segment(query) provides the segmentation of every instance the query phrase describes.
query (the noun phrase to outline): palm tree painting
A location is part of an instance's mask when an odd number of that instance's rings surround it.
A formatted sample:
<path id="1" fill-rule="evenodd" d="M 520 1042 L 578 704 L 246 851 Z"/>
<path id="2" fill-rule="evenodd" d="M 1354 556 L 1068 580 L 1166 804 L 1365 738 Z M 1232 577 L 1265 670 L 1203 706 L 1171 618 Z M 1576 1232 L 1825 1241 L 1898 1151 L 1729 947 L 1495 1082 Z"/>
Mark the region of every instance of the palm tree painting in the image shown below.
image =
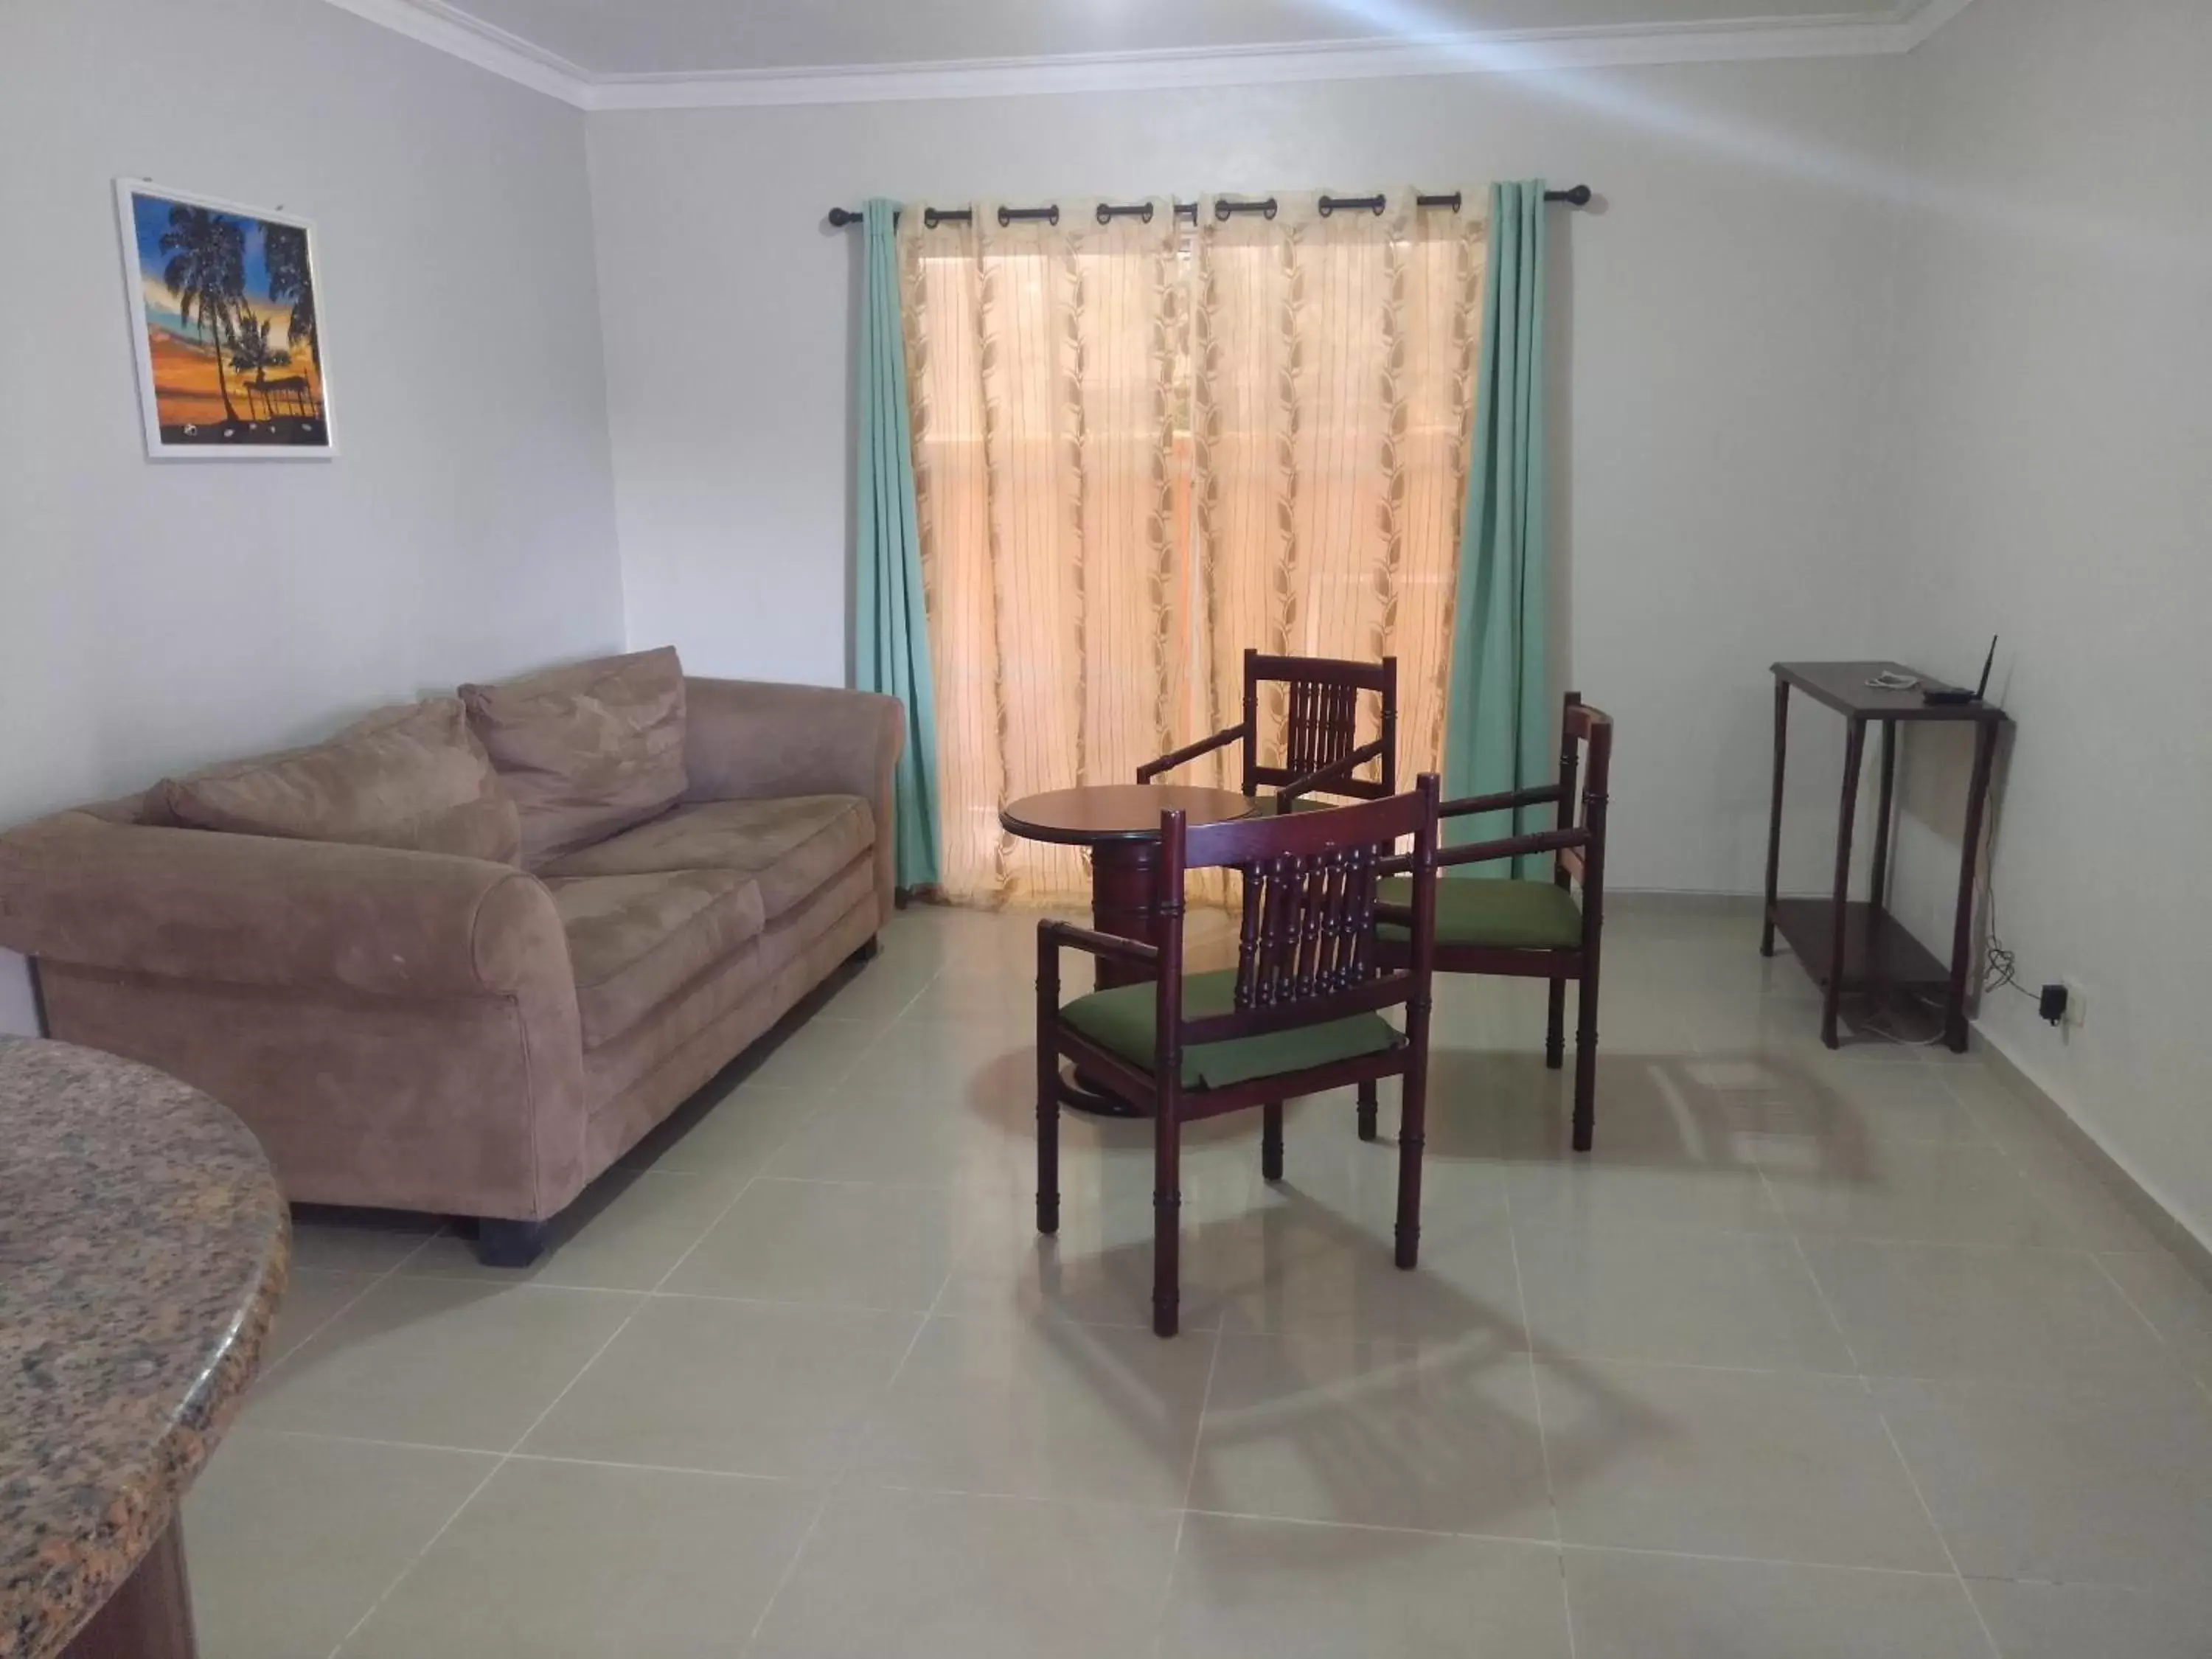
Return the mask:
<path id="1" fill-rule="evenodd" d="M 313 228 L 306 222 L 125 180 L 117 185 L 146 440 L 149 456 L 201 459 L 327 456 L 334 453 L 329 418 L 327 377 L 318 312 Z"/>

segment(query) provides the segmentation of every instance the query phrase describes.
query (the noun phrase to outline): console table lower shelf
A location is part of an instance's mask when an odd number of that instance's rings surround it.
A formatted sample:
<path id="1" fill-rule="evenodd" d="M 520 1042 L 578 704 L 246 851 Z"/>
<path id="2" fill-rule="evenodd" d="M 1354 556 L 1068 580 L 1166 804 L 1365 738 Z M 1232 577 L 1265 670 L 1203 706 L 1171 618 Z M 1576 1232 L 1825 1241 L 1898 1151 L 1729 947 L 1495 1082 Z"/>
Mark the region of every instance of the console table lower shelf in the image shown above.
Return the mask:
<path id="1" fill-rule="evenodd" d="M 1950 990 L 1950 970 L 1888 913 L 1867 902 L 1853 901 L 1845 906 L 1841 990 L 1847 992 L 1881 989 L 1922 993 L 1941 1000 Z M 1826 989 L 1835 955 L 1834 904 L 1829 898 L 1778 900 L 1769 910 L 1775 928 L 1817 985 Z"/>

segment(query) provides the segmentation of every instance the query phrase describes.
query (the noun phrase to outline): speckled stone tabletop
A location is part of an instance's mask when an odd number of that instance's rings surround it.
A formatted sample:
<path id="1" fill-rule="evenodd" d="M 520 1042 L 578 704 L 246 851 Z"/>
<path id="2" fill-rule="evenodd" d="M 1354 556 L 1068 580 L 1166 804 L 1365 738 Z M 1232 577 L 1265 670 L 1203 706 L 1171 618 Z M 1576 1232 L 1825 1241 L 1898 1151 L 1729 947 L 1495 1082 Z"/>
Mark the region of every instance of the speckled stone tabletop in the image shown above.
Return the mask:
<path id="1" fill-rule="evenodd" d="M 61 1043 L 0 1037 L 0 1656 L 42 1659 L 58 1652 L 157 1542 L 253 1377 L 288 1273 L 289 1218 L 269 1166 L 252 1133 L 225 1109 L 195 1090 L 135 1062 Z"/>

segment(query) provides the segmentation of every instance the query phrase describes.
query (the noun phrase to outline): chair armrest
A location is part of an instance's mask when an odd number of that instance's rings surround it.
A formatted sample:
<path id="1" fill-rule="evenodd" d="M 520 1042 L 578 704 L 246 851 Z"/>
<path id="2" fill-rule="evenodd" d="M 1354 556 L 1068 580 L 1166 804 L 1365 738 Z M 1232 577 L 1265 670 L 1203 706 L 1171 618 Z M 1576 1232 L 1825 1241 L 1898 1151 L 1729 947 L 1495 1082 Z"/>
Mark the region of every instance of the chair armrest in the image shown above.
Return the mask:
<path id="1" fill-rule="evenodd" d="M 1040 939 L 1050 941 L 1054 947 L 1068 946 L 1100 957 L 1147 969 L 1157 968 L 1160 953 L 1156 946 L 1143 942 L 1103 933 L 1065 922 L 1047 920 L 1039 923 Z"/>
<path id="2" fill-rule="evenodd" d="M 1562 801 L 1564 794 L 1559 785 L 1554 784 L 1444 801 L 1438 809 L 1441 818 Z"/>
<path id="3" fill-rule="evenodd" d="M 1288 803 L 1324 787 L 1330 782 L 1346 777 L 1361 766 L 1381 757 L 1385 744 L 1378 738 L 1357 748 L 1336 762 L 1296 780 L 1279 791 L 1276 798 L 1279 812 L 1290 810 Z"/>
<path id="4" fill-rule="evenodd" d="M 1438 868 L 1585 847 L 1592 841 L 1588 830 L 1576 830 L 1530 834 L 1438 850 L 1436 860 Z"/>
<path id="5" fill-rule="evenodd" d="M 1151 781 L 1155 776 L 1246 737 L 1247 728 L 1242 722 L 1148 763 L 1139 769 L 1135 781 L 1140 784 Z"/>
<path id="6" fill-rule="evenodd" d="M 565 933 L 550 895 L 540 882 L 508 865 L 422 852 L 112 823 L 72 812 L 0 837 L 0 943 L 24 954 L 100 969 L 270 987 L 337 986 L 376 995 L 509 994 L 533 986 L 555 986 L 574 999 Z"/>

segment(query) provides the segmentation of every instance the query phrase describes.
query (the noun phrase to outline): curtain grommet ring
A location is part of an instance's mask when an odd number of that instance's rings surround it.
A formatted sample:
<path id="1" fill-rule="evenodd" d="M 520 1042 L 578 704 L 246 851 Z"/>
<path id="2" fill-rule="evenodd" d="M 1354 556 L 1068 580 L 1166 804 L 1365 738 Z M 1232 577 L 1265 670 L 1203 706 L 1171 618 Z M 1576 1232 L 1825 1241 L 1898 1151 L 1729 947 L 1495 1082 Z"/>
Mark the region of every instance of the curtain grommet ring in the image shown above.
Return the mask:
<path id="1" fill-rule="evenodd" d="M 997 220 L 1002 228 L 1009 228 L 1012 222 L 1011 210 L 1002 204 L 997 210 Z"/>
<path id="2" fill-rule="evenodd" d="M 925 210 L 923 217 L 926 228 L 933 230 L 938 228 L 940 222 L 940 216 L 938 210 L 933 207 L 929 207 Z"/>
<path id="3" fill-rule="evenodd" d="M 1271 196 L 1264 203 L 1262 210 L 1264 218 L 1272 221 L 1277 216 L 1278 206 L 1277 199 Z"/>
<path id="4" fill-rule="evenodd" d="M 1324 195 L 1318 199 L 1318 215 L 1324 219 L 1333 216 L 1335 204 L 1333 198 Z"/>

